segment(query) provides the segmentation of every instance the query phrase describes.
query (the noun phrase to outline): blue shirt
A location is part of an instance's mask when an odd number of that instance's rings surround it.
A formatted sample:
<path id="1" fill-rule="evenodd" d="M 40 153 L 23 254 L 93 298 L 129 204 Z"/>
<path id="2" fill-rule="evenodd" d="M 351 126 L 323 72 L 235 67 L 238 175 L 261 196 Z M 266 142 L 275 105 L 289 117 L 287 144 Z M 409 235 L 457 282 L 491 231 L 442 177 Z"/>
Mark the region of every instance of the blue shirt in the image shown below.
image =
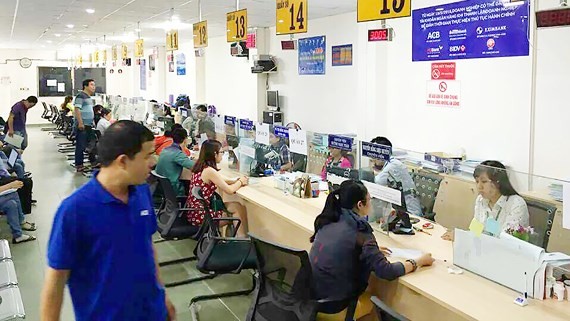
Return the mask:
<path id="1" fill-rule="evenodd" d="M 149 187 L 144 185 L 130 187 L 128 205 L 117 199 L 104 189 L 95 176 L 89 182 L 63 201 L 55 216 L 48 247 L 48 264 L 51 268 L 59 270 L 71 270 L 68 283 L 77 321 L 117 321 L 128 320 L 145 321 L 166 320 L 167 314 L 164 289 L 159 283 L 157 277 L 151 236 L 157 229 L 156 217 L 153 209 Z"/>
<path id="2" fill-rule="evenodd" d="M 93 112 L 94 103 L 93 99 L 87 94 L 82 90 L 76 97 L 74 103 L 75 108 L 79 109 L 81 113 L 81 117 L 84 125 L 93 126 L 94 120 L 94 110 Z"/>

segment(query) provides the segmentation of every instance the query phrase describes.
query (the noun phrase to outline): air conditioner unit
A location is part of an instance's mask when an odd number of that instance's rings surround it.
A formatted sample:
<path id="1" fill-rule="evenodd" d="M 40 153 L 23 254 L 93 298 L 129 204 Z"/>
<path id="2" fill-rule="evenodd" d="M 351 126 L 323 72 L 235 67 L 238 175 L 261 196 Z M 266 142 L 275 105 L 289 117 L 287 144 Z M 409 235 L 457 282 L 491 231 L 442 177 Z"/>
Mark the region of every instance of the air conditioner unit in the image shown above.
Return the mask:
<path id="1" fill-rule="evenodd" d="M 251 69 L 252 73 L 261 73 L 276 72 L 277 68 L 274 57 L 270 55 L 259 55 L 254 57 L 254 65 Z"/>

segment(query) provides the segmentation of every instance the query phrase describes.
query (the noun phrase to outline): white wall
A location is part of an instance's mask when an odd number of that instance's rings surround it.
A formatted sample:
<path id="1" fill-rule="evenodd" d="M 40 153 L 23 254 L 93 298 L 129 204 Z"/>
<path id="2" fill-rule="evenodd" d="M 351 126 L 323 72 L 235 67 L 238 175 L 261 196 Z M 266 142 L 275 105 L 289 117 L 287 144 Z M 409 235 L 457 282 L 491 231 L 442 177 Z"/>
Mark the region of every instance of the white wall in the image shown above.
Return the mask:
<path id="1" fill-rule="evenodd" d="M 168 95 L 174 95 L 174 100 L 180 94 L 185 94 L 189 96 L 192 104 L 197 103 L 196 86 L 196 70 L 193 45 L 192 40 L 192 29 L 187 29 L 185 30 L 179 30 L 179 37 L 180 41 L 179 50 L 174 52 L 174 72 L 169 72 L 166 56 L 170 54 L 170 52 L 166 53 L 166 55 L 161 56 L 160 60 L 164 65 L 166 71 L 165 92 L 165 97 L 159 97 L 165 101 L 168 101 Z M 176 69 L 177 67 L 176 56 L 181 53 L 185 54 L 186 68 L 186 75 L 177 75 Z"/>
<path id="2" fill-rule="evenodd" d="M 0 83 L 0 116 L 7 120 L 12 105 L 18 101 L 29 96 L 38 96 L 38 72 L 37 68 L 42 66 L 55 67 L 66 67 L 68 63 L 64 62 L 56 61 L 56 52 L 45 50 L 18 50 L 4 49 L 0 51 L 0 78 L 9 77 L 9 82 L 5 84 Z M 43 112 L 43 106 L 40 104 L 30 110 L 27 115 L 27 124 L 38 124 L 47 122 L 41 116 Z M 40 102 L 44 101 L 49 104 L 53 104 L 60 105 L 63 101 L 65 97 L 38 97 Z M 18 60 L 25 57 L 32 59 L 32 66 L 26 69 L 21 67 Z"/>

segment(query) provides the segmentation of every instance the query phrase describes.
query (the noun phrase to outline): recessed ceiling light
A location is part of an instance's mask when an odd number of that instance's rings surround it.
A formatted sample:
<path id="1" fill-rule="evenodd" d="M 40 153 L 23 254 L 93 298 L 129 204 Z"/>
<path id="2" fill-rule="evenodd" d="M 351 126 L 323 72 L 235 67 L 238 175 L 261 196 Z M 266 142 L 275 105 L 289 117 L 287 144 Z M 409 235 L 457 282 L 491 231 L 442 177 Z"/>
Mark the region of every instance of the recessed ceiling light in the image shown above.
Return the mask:
<path id="1" fill-rule="evenodd" d="M 139 28 L 134 29 L 135 32 L 139 32 L 142 30 Z"/>
<path id="2" fill-rule="evenodd" d="M 73 24 L 69 24 L 67 25 L 66 26 L 66 27 L 71 29 L 75 27 L 74 26 Z"/>
<path id="3" fill-rule="evenodd" d="M 51 40 L 47 40 L 46 42 L 51 44 L 53 41 Z"/>
<path id="4" fill-rule="evenodd" d="M 86 9 L 86 11 L 88 14 L 92 14 L 96 11 L 93 9 L 92 9 L 88 8 L 90 9 Z"/>
<path id="5" fill-rule="evenodd" d="M 57 33 L 53 35 L 56 37 L 61 37 L 61 34 Z"/>

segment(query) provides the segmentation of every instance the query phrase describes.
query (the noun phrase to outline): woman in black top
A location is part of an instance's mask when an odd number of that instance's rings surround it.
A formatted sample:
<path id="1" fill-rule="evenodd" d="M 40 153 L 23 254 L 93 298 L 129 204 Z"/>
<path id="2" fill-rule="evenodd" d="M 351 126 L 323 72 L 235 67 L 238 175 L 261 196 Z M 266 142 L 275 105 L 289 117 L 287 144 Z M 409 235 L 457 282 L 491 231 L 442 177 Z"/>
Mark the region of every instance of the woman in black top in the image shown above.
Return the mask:
<path id="1" fill-rule="evenodd" d="M 312 246 L 310 255 L 317 299 L 325 299 L 337 302 L 322 307 L 321 312 L 329 314 L 338 314 L 333 317 L 319 314 L 318 320 L 344 320 L 344 311 L 353 297 L 362 295 L 367 287 L 370 273 L 374 272 L 377 277 L 388 280 L 394 280 L 401 276 L 414 271 L 420 266 L 430 265 L 435 261 L 430 254 L 425 254 L 416 261 L 410 260 L 403 262 L 390 263 L 383 253 L 390 253 L 388 248 L 379 248 L 374 236 L 372 228 L 364 217 L 368 215 L 372 209 L 370 196 L 365 186 L 360 182 L 349 180 L 342 183 L 339 189 L 333 192 L 328 196 L 325 207 L 322 212 L 315 220 L 314 234 L 311 238 Z M 361 296 L 354 319 L 364 316 L 371 312 L 372 304 Z"/>

